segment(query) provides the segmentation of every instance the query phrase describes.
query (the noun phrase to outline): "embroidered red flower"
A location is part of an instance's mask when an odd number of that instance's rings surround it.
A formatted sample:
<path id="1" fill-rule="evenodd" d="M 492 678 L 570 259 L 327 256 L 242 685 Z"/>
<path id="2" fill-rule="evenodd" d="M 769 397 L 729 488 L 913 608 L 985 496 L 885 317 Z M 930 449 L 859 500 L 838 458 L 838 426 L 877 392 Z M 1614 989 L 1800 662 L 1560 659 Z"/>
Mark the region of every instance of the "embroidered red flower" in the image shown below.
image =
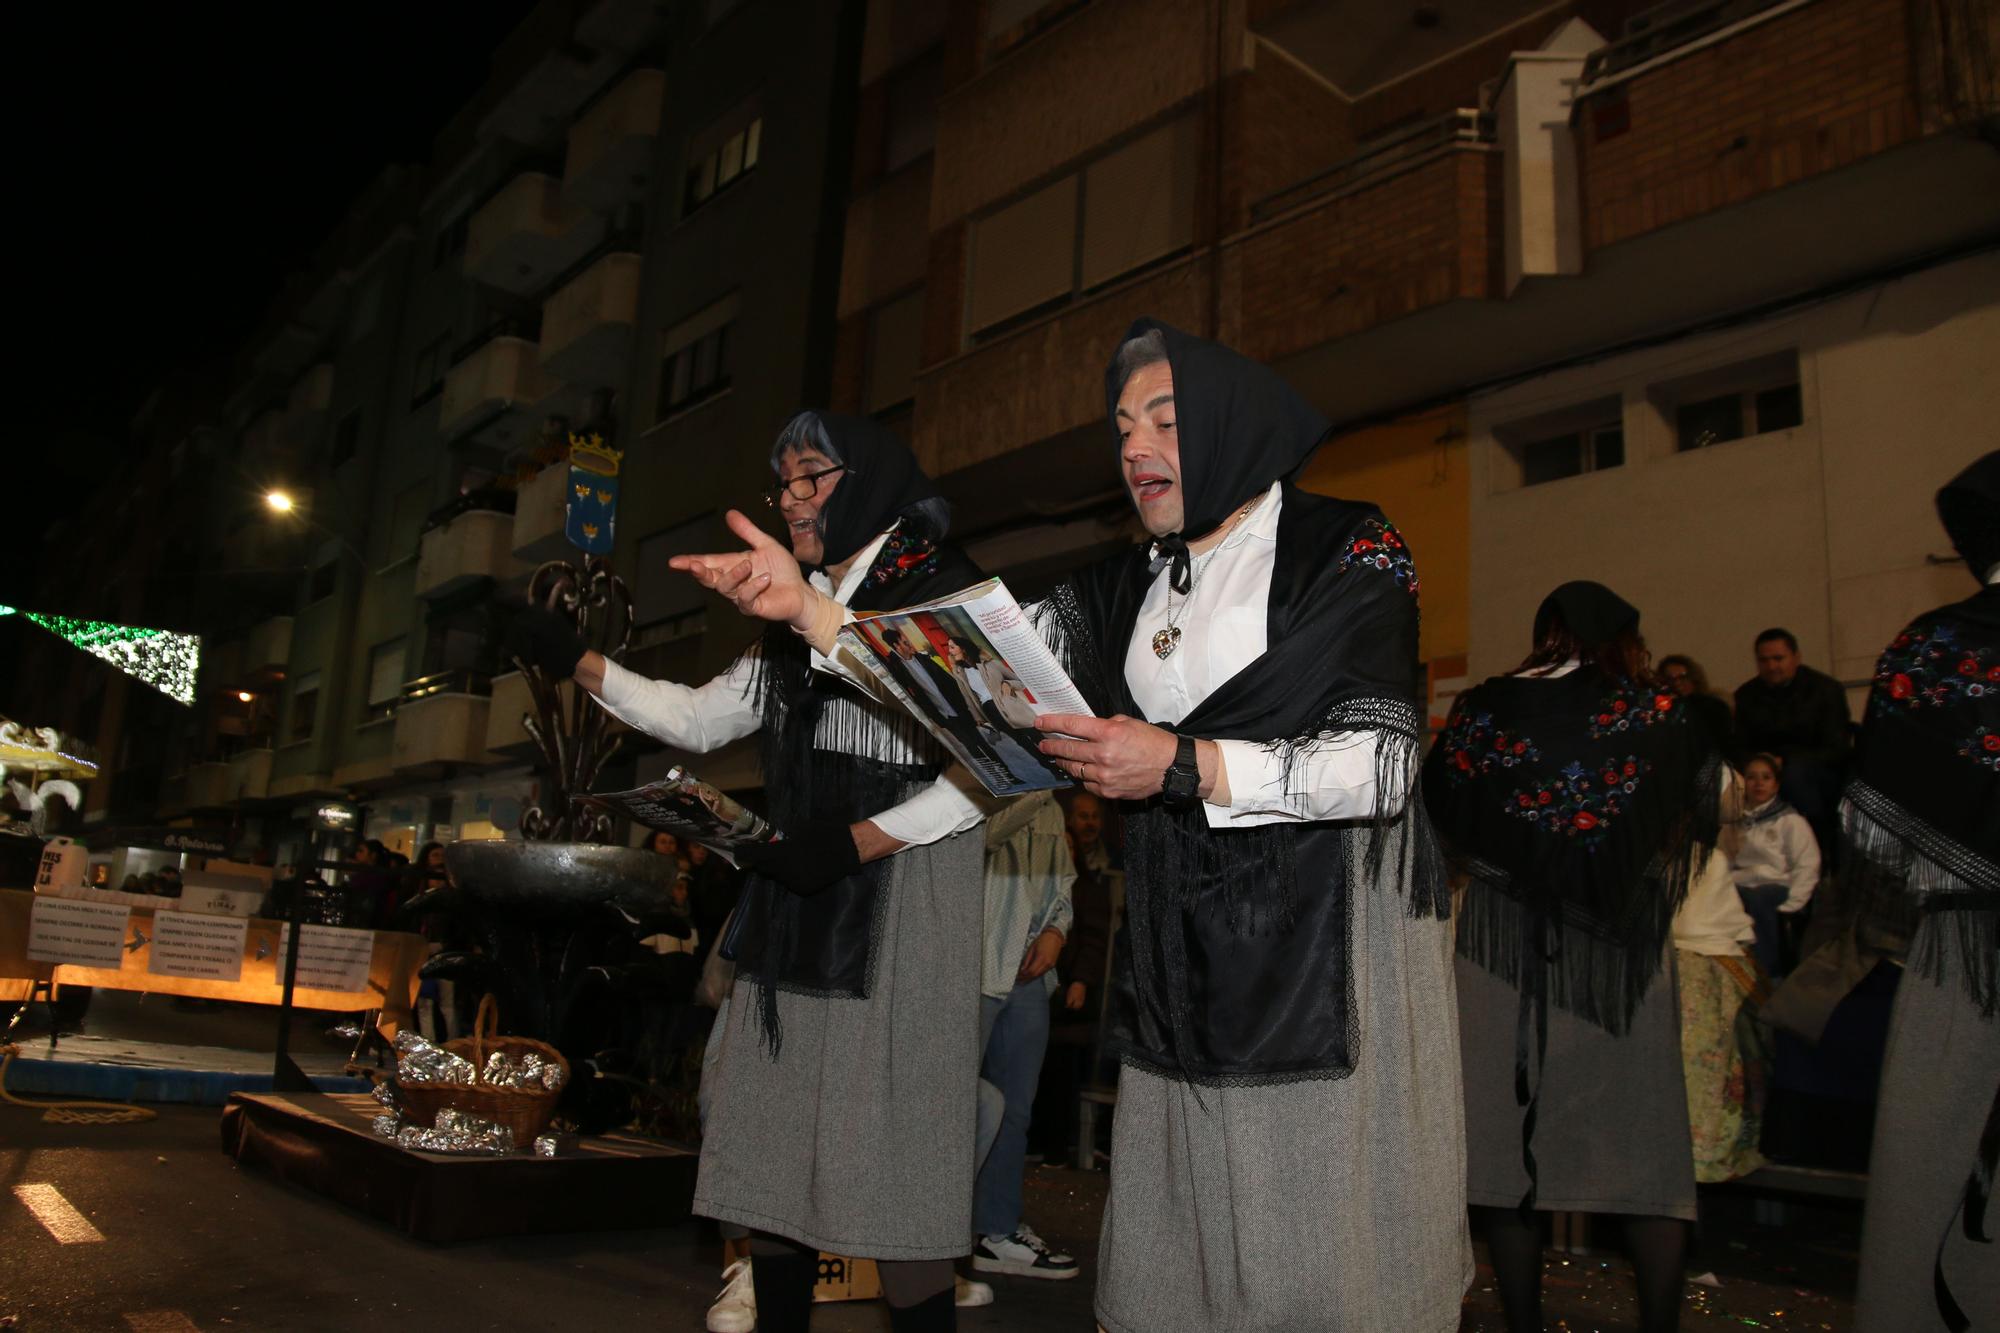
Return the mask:
<path id="1" fill-rule="evenodd" d="M 1960 661 L 1958 668 L 1961 674 L 1969 676 L 1977 676 L 1980 672 L 1980 665 L 1976 658 L 1968 657 Z"/>
<path id="2" fill-rule="evenodd" d="M 1994 733 L 1984 736 L 1982 743 L 1984 749 L 1990 752 L 2000 752 L 2000 733 Z"/>
<path id="3" fill-rule="evenodd" d="M 1528 748 L 1525 741 L 1516 741 L 1512 748 L 1514 754 L 1519 755 L 1524 754 Z"/>
<path id="4" fill-rule="evenodd" d="M 1604 781 L 1608 785 L 1615 785 L 1619 780 L 1619 775 L 1614 771 L 1607 769 L 1601 775 Z"/>
<path id="5" fill-rule="evenodd" d="M 1597 718 L 1600 725 L 1609 725 L 1613 720 L 1610 714 L 1606 713 L 1600 713 Z"/>
<path id="6" fill-rule="evenodd" d="M 1463 750 L 1457 750 L 1454 755 L 1454 764 L 1463 771 L 1470 771 L 1472 765 L 1468 754 Z"/>
<path id="7" fill-rule="evenodd" d="M 1669 711 L 1674 705 L 1674 700 L 1671 695 L 1661 694 L 1655 696 L 1654 704 L 1656 711 L 1663 712 Z"/>
<path id="8" fill-rule="evenodd" d="M 1518 803 L 1521 807 L 1527 807 L 1532 804 L 1530 796 L 1526 794 L 1522 794 L 1517 797 Z"/>
<path id="9" fill-rule="evenodd" d="M 1352 544 L 1351 550 L 1358 553 L 1376 549 L 1376 543 L 1364 538 L 1356 538 Z"/>
<path id="10" fill-rule="evenodd" d="M 1612 709 L 1614 712 L 1622 714 L 1628 710 L 1629 705 L 1625 699 L 1618 699 L 1613 702 Z"/>
<path id="11" fill-rule="evenodd" d="M 1623 767 L 1623 776 L 1630 777 L 1635 776 L 1637 772 L 1637 766 L 1635 762 L 1627 762 Z"/>
<path id="12" fill-rule="evenodd" d="M 1914 685 L 1909 675 L 1898 673 L 1892 677 L 1889 686 L 1889 692 L 1891 697 L 1899 700 L 1908 698 L 1914 690 Z"/>
<path id="13" fill-rule="evenodd" d="M 1575 814 L 1572 822 L 1577 829 L 1587 831 L 1595 827 L 1599 821 L 1596 816 L 1588 811 L 1580 811 Z"/>
<path id="14" fill-rule="evenodd" d="M 1550 804 L 1553 798 L 1551 792 L 1544 790 L 1539 793 L 1537 798 L 1538 804 L 1545 805 Z"/>

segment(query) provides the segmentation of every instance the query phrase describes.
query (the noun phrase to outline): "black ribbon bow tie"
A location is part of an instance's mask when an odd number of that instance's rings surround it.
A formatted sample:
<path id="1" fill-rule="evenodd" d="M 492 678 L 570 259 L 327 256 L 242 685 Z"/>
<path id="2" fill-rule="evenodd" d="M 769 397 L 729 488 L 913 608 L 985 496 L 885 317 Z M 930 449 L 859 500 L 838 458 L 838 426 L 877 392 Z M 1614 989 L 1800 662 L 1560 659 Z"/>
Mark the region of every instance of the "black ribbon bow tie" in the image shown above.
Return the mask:
<path id="1" fill-rule="evenodd" d="M 1185 596 L 1191 592 L 1191 556 L 1183 534 L 1175 533 L 1157 540 L 1154 545 L 1154 555 L 1149 567 L 1149 575 L 1156 575 L 1163 566 L 1171 566 L 1170 585 L 1173 591 Z"/>

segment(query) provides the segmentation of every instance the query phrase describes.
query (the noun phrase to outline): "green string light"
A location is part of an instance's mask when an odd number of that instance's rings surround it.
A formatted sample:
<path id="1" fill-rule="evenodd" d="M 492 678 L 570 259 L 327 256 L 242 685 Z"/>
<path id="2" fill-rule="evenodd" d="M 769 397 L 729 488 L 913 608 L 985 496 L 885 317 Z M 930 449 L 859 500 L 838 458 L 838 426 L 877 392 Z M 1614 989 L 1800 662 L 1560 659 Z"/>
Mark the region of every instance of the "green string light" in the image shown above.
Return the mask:
<path id="1" fill-rule="evenodd" d="M 193 705 L 200 652 L 200 637 L 177 632 L 31 612 L 17 612 L 15 608 L 0 608 L 0 614 L 22 614 L 29 620 L 183 704 Z"/>

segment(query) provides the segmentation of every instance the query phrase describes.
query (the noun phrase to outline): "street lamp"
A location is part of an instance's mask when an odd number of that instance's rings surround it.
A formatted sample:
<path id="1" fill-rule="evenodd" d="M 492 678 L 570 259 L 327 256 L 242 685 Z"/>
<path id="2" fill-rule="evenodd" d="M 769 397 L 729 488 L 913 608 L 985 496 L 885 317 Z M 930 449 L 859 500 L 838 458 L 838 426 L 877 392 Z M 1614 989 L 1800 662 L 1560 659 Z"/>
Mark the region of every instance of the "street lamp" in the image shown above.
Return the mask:
<path id="1" fill-rule="evenodd" d="M 292 496 L 283 490 L 275 489 L 267 492 L 264 498 L 266 505 L 275 512 L 283 514 L 292 512 L 295 508 L 295 502 Z"/>

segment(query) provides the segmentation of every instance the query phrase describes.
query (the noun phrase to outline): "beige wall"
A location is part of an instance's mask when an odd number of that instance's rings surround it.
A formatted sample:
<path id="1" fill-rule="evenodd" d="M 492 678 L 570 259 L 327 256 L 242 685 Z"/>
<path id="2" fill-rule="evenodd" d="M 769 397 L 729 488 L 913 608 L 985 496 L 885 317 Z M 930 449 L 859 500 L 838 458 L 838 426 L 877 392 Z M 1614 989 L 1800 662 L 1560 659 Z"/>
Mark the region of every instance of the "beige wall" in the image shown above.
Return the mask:
<path id="1" fill-rule="evenodd" d="M 1931 506 L 1937 487 L 1995 442 L 2000 410 L 2000 299 L 2000 255 L 1987 253 L 1775 318 L 1544 376 L 1471 401 L 1468 424 L 1471 450 L 1470 673 L 1474 680 L 1508 668 L 1526 652 L 1532 612 L 1548 590 L 1568 578 L 1599 578 L 1642 608 L 1647 639 L 1656 656 L 1680 650 L 1701 660 L 1716 687 L 1729 690 L 1751 673 L 1751 640 L 1762 627 L 1781 624 L 1797 634 L 1806 661 L 1851 682 L 1867 677 L 1879 648 L 1916 612 L 1972 592 L 1963 565 L 1935 565 L 1927 558 L 1951 553 Z M 1804 422 L 1793 429 L 1680 454 L 1670 418 L 1651 397 L 1656 385 L 1787 350 L 1797 350 Z M 1627 456 L 1623 467 L 1511 490 L 1510 459 L 1495 430 L 1614 395 L 1622 404 Z"/>

